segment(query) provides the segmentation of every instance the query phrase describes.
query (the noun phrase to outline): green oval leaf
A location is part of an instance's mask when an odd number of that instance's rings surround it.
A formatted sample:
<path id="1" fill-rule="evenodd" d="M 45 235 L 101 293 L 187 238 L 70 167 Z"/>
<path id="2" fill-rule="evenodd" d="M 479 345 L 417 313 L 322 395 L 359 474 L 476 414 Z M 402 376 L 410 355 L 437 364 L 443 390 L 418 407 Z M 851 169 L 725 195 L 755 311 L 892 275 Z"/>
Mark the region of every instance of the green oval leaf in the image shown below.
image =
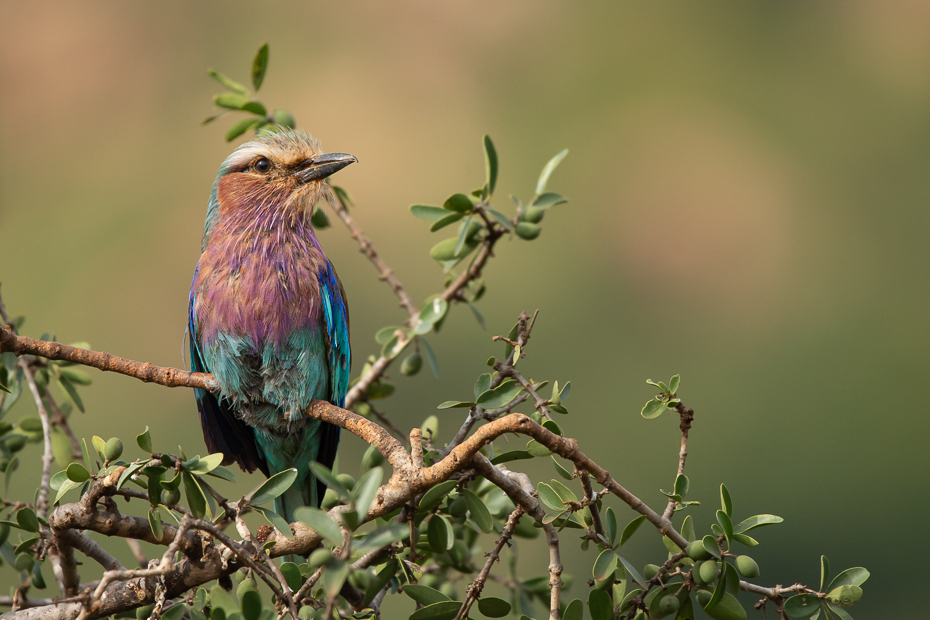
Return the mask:
<path id="1" fill-rule="evenodd" d="M 488 198 L 492 195 L 495 188 L 498 175 L 498 159 L 496 151 L 492 141 L 488 135 L 484 135 L 483 142 L 485 155 L 486 171 L 486 179 L 488 190 Z"/>
<path id="2" fill-rule="evenodd" d="M 583 602 L 579 599 L 573 599 L 566 607 L 561 620 L 583 620 Z"/>
<path id="3" fill-rule="evenodd" d="M 489 618 L 501 618 L 506 616 L 510 613 L 511 607 L 510 603 L 502 599 L 494 597 L 484 597 L 478 600 L 478 609 L 481 614 Z"/>
<path id="4" fill-rule="evenodd" d="M 613 620 L 612 607 L 610 597 L 606 591 L 595 588 L 589 592 L 588 603 L 589 611 L 593 620 Z"/>
<path id="5" fill-rule="evenodd" d="M 548 193 L 544 193 L 540 195 L 532 202 L 532 206 L 543 209 L 549 208 L 549 207 L 568 202 L 567 198 L 559 194 L 550 192 Z"/>
<path id="6" fill-rule="evenodd" d="M 615 512 L 612 507 L 608 507 L 605 513 L 606 517 L 605 522 L 605 533 L 611 545 L 615 542 L 618 529 L 618 524 Z"/>
<path id="7" fill-rule="evenodd" d="M 491 410 L 500 408 L 510 403 L 523 389 L 522 385 L 511 379 L 504 381 L 495 388 L 485 391 L 478 397 L 476 401 L 478 405 L 487 410 Z"/>
<path id="8" fill-rule="evenodd" d="M 450 213 L 446 210 L 442 209 L 444 216 L 433 223 L 430 228 L 430 232 L 435 232 L 459 221 L 465 216 L 460 213 Z"/>
<path id="9" fill-rule="evenodd" d="M 353 489 L 352 494 L 354 498 L 356 511 L 361 522 L 365 519 L 372 503 L 376 497 L 383 478 L 383 471 L 380 467 L 376 467 L 367 472 L 359 481 Z"/>
<path id="10" fill-rule="evenodd" d="M 547 484 L 542 482 L 537 484 L 537 493 L 540 501 L 544 506 L 550 510 L 561 512 L 565 509 L 565 507 L 559 495 Z"/>
<path id="11" fill-rule="evenodd" d="M 324 483 L 328 487 L 334 490 L 340 498 L 346 499 L 350 496 L 349 489 L 334 475 L 330 469 L 315 461 L 310 461 L 310 467 L 311 471 L 316 478 Z"/>
<path id="12" fill-rule="evenodd" d="M 725 484 L 721 484 L 720 487 L 721 504 L 723 512 L 729 517 L 732 516 L 732 501 L 728 490 Z"/>
<path id="13" fill-rule="evenodd" d="M 420 321 L 428 323 L 435 323 L 443 319 L 447 313 L 449 308 L 449 303 L 444 299 L 438 296 L 425 304 L 421 309 L 418 316 Z"/>
<path id="14" fill-rule="evenodd" d="M 212 69 L 209 69 L 208 72 L 211 77 L 230 90 L 245 96 L 248 92 L 247 88 L 243 85 Z"/>
<path id="15" fill-rule="evenodd" d="M 81 483 L 90 479 L 91 475 L 85 467 L 78 463 L 70 463 L 66 469 L 66 474 L 69 480 L 77 483 Z"/>
<path id="16" fill-rule="evenodd" d="M 734 534 L 741 534 L 758 527 L 774 524 L 782 523 L 784 519 L 775 515 L 767 514 L 757 515 L 746 519 L 733 527 Z"/>
<path id="17" fill-rule="evenodd" d="M 490 533 L 493 529 L 493 521 L 489 510 L 479 497 L 467 489 L 464 493 L 465 501 L 474 523 L 485 533 Z"/>
<path id="18" fill-rule="evenodd" d="M 419 507 L 420 511 L 429 511 L 438 506 L 447 495 L 456 487 L 458 481 L 452 480 L 447 480 L 438 484 L 427 491 L 420 500 Z"/>
<path id="19" fill-rule="evenodd" d="M 659 416 L 666 410 L 666 406 L 663 401 L 654 398 L 645 404 L 641 412 L 642 417 L 649 419 L 653 419 Z"/>
<path id="20" fill-rule="evenodd" d="M 868 579 L 870 575 L 869 571 L 861 567 L 855 567 L 844 570 L 835 577 L 827 588 L 827 591 L 831 591 L 841 586 L 848 585 L 860 586 Z"/>
<path id="21" fill-rule="evenodd" d="M 227 131 L 225 138 L 227 142 L 231 141 L 250 130 L 266 124 L 267 120 L 262 117 L 257 118 L 246 118 L 239 121 L 232 125 Z"/>
<path id="22" fill-rule="evenodd" d="M 820 600 L 815 594 L 800 594 L 787 599 L 784 604 L 784 614 L 793 620 L 803 620 L 812 616 L 820 610 Z"/>
<path id="23" fill-rule="evenodd" d="M 645 515 L 642 515 L 635 518 L 630 522 L 627 525 L 622 532 L 618 546 L 625 544 L 639 528 L 645 520 Z"/>
<path id="24" fill-rule="evenodd" d="M 545 446 L 532 439 L 527 442 L 526 451 L 531 457 L 545 457 L 553 453 Z"/>
<path id="25" fill-rule="evenodd" d="M 148 513 L 148 519 L 151 529 L 157 541 L 161 541 L 164 535 L 163 526 L 158 508 L 151 508 Z"/>
<path id="26" fill-rule="evenodd" d="M 189 472 L 182 472 L 185 495 L 190 509 L 194 516 L 199 519 L 203 518 L 206 514 L 207 502 L 205 494 L 194 477 Z"/>
<path id="27" fill-rule="evenodd" d="M 448 211 L 440 207 L 421 205 L 412 205 L 408 208 L 413 216 L 428 221 L 437 221 L 449 215 Z"/>
<path id="28" fill-rule="evenodd" d="M 466 242 L 457 253 L 456 249 L 458 242 L 458 237 L 451 237 L 439 242 L 430 251 L 431 258 L 438 261 L 446 261 L 455 260 L 463 258 L 473 251 L 479 245 L 474 242 Z"/>
<path id="29" fill-rule="evenodd" d="M 145 452 L 149 453 L 153 452 L 150 433 L 147 425 L 145 429 L 142 434 L 139 434 L 136 438 L 137 445 Z"/>
<path id="30" fill-rule="evenodd" d="M 36 514 L 31 508 L 21 508 L 16 514 L 16 521 L 23 530 L 30 532 L 39 532 L 39 522 Z"/>
<path id="31" fill-rule="evenodd" d="M 264 43 L 259 49 L 253 61 L 251 73 L 253 86 L 256 92 L 257 92 L 262 84 L 268 63 L 268 55 L 269 51 L 268 44 Z"/>
<path id="32" fill-rule="evenodd" d="M 299 507 L 294 512 L 294 518 L 312 529 L 323 538 L 337 545 L 341 545 L 343 541 L 343 537 L 342 532 L 339 526 L 327 513 L 320 509 L 311 507 Z"/>
<path id="33" fill-rule="evenodd" d="M 451 620 L 455 618 L 462 604 L 461 602 L 453 601 L 442 601 L 425 606 L 409 615 L 409 620 Z"/>
<path id="34" fill-rule="evenodd" d="M 568 149 L 564 149 L 554 156 L 544 167 L 540 175 L 537 183 L 536 192 L 537 195 L 541 195 L 545 193 L 546 186 L 552 173 L 565 157 L 568 153 Z"/>
<path id="35" fill-rule="evenodd" d="M 492 464 L 496 465 L 518 460 L 525 460 L 535 458 L 526 450 L 514 450 L 512 451 L 504 452 L 491 459 Z"/>
<path id="36" fill-rule="evenodd" d="M 439 553 L 443 553 L 451 549 L 455 541 L 454 533 L 451 524 L 443 515 L 435 514 L 430 519 L 427 528 L 427 538 L 430 545 L 435 552 Z"/>
<path id="37" fill-rule="evenodd" d="M 296 468 L 291 468 L 273 475 L 269 478 L 246 497 L 250 504 L 257 505 L 264 504 L 278 497 L 288 490 L 297 478 L 298 472 Z"/>
<path id="38" fill-rule="evenodd" d="M 183 603 L 176 603 L 165 611 L 160 616 L 161 620 L 180 620 L 187 611 L 187 606 Z M 256 618 L 247 618 L 244 620 L 256 620 Z"/>
<path id="39" fill-rule="evenodd" d="M 438 406 L 437 405 L 437 409 L 467 408 L 471 408 L 477 404 L 473 402 L 457 401 L 446 401 Z"/>
<path id="40" fill-rule="evenodd" d="M 421 605 L 429 605 L 440 602 L 450 601 L 451 599 L 437 590 L 426 586 L 411 584 L 403 586 L 403 593 Z"/>
<path id="41" fill-rule="evenodd" d="M 262 605 L 261 596 L 257 590 L 248 590 L 242 595 L 241 602 L 242 613 L 244 620 L 258 620 L 262 610 Z"/>
<path id="42" fill-rule="evenodd" d="M 618 560 L 616 555 L 612 549 L 606 549 L 598 555 L 592 570 L 592 575 L 596 581 L 602 581 L 613 574 L 616 568 Z"/>

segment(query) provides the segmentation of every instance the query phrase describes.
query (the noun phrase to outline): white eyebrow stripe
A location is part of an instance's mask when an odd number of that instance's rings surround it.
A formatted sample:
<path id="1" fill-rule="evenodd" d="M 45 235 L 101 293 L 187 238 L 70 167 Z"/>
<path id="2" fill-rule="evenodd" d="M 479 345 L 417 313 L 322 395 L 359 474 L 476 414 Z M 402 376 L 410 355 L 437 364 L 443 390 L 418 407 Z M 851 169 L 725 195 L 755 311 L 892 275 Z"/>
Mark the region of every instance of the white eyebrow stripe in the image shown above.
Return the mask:
<path id="1" fill-rule="evenodd" d="M 260 157 L 264 157 L 271 158 L 272 153 L 270 148 L 263 144 L 251 143 L 247 143 L 231 154 L 226 161 L 226 167 L 235 167 L 244 165 Z"/>

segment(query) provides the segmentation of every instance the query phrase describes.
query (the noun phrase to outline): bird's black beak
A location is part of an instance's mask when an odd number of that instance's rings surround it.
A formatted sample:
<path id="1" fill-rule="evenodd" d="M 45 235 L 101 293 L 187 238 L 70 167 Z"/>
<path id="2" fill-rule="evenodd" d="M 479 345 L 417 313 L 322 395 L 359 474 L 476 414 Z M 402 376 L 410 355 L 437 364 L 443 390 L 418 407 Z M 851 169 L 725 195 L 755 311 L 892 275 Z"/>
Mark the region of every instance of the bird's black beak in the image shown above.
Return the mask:
<path id="1" fill-rule="evenodd" d="M 344 153 L 328 153 L 319 155 L 302 163 L 295 175 L 298 180 L 302 183 L 307 183 L 312 181 L 324 179 L 345 167 L 358 161 L 356 157 L 352 155 Z"/>

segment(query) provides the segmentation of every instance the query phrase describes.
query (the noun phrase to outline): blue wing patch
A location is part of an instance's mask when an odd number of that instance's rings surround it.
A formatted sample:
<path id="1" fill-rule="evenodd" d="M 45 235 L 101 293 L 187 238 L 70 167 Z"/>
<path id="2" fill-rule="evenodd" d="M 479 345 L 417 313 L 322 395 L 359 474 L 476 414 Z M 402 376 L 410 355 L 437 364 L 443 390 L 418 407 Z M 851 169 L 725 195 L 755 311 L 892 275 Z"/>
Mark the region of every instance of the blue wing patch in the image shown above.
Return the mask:
<path id="1" fill-rule="evenodd" d="M 330 402 L 340 407 L 344 406 L 349 382 L 351 361 L 349 319 L 344 290 L 331 265 L 327 262 L 327 268 L 320 278 L 322 303 L 327 330 L 329 349 L 330 391 Z M 320 443 L 317 460 L 328 468 L 332 468 L 339 442 L 340 427 L 324 422 L 319 431 Z M 322 498 L 325 491 L 325 485 L 318 480 L 318 497 Z"/>

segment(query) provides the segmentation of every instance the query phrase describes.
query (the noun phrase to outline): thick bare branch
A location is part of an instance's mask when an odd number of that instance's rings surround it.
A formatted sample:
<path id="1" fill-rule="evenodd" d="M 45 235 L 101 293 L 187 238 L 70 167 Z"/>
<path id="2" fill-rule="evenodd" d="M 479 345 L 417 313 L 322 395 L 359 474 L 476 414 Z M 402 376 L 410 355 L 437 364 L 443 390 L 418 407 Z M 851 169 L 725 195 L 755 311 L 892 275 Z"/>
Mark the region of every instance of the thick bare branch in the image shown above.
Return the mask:
<path id="1" fill-rule="evenodd" d="M 61 344 L 56 342 L 44 341 L 16 335 L 9 327 L 0 327 L 0 352 L 12 352 L 18 356 L 28 354 L 52 360 L 68 361 L 96 368 L 103 371 L 114 372 L 134 377 L 145 382 L 151 382 L 170 387 L 194 387 L 210 390 L 216 389 L 216 384 L 211 374 L 193 373 L 169 367 L 162 367 L 126 359 L 103 352 L 92 351 Z"/>

